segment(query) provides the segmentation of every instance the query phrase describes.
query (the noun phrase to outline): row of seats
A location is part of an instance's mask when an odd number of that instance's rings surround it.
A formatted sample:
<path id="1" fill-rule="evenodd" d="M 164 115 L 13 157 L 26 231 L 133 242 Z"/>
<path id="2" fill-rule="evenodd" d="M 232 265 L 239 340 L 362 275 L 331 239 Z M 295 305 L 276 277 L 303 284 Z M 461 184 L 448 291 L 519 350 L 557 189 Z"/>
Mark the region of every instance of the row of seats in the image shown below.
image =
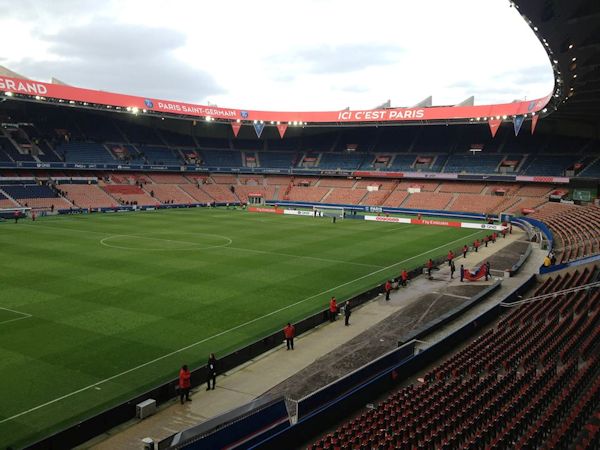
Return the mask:
<path id="1" fill-rule="evenodd" d="M 481 183 L 441 182 L 430 180 L 354 179 L 331 177 L 305 177 L 221 174 L 144 173 L 134 172 L 79 173 L 78 175 L 96 175 L 104 185 L 115 187 L 116 191 L 109 191 L 111 195 L 121 189 L 144 187 L 144 192 L 134 192 L 153 205 L 157 203 L 144 196 L 152 191 L 156 193 L 156 200 L 161 202 L 190 203 L 209 201 L 246 202 L 249 193 L 262 193 L 265 200 L 282 200 L 412 208 L 417 209 L 433 209 L 466 212 L 492 213 L 509 212 L 520 213 L 522 209 L 534 209 L 547 202 L 547 196 L 534 197 L 529 195 L 551 192 L 549 185 L 533 186 L 510 184 L 505 187 Z M 6 192 L 14 198 L 58 197 L 56 192 L 46 186 L 35 186 L 35 175 L 53 176 L 69 174 L 39 173 L 33 173 L 27 187 L 17 181 L 6 185 Z M 100 196 L 88 199 L 72 197 L 78 205 L 85 204 L 95 208 L 101 206 L 112 207 L 115 200 L 120 200 L 113 195 L 108 203 L 102 205 L 97 202 L 107 201 L 107 197 Z M 192 195 L 185 189 L 187 185 L 198 185 L 202 193 L 192 190 Z M 495 191 L 502 188 L 508 193 L 504 196 L 494 195 Z M 169 185 L 162 190 L 159 185 Z M 121 197 L 125 202 L 131 200 Z M 133 192 L 122 192 L 129 195 Z M 376 191 L 368 190 L 376 187 Z"/>
<path id="2" fill-rule="evenodd" d="M 309 450 L 417 449 L 464 449 L 597 448 L 600 395 L 600 354 L 597 347 L 600 342 L 600 290 L 583 291 L 534 301 L 515 308 L 493 328 L 485 332 L 460 351 L 426 373 L 421 381 L 402 388 L 368 411 L 341 425 L 309 446 Z M 600 279 L 597 267 L 589 267 L 580 272 L 547 278 L 534 294 L 551 293 Z"/>
<path id="3" fill-rule="evenodd" d="M 550 227 L 556 241 L 554 247 L 559 262 L 567 262 L 573 259 L 577 259 L 587 256 L 600 253 L 600 207 L 592 205 L 580 207 L 558 203 L 550 203 L 532 216 L 543 221 Z"/>

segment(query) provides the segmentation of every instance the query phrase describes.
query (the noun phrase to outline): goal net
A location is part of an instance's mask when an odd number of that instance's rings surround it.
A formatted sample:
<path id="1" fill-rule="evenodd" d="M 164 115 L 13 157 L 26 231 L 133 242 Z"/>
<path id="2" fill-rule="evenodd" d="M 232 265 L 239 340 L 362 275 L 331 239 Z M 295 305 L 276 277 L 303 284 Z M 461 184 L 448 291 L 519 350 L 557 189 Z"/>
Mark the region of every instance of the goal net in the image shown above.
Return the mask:
<path id="1" fill-rule="evenodd" d="M 345 209 L 341 207 L 327 206 L 313 206 L 313 212 L 316 217 L 334 217 L 342 219 L 344 218 L 346 213 Z"/>

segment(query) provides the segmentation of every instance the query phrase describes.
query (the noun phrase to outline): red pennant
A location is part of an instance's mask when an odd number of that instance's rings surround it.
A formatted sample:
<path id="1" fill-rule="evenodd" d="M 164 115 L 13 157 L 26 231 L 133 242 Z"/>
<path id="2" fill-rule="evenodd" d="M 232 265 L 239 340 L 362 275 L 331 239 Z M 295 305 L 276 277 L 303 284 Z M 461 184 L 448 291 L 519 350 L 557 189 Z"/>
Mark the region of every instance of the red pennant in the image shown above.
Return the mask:
<path id="1" fill-rule="evenodd" d="M 500 119 L 492 119 L 488 121 L 488 122 L 492 136 L 494 138 L 502 122 L 502 120 Z"/>
<path id="2" fill-rule="evenodd" d="M 233 122 L 232 121 L 231 126 L 235 137 L 237 137 L 240 129 L 241 127 L 241 123 Z"/>
<path id="3" fill-rule="evenodd" d="M 287 124 L 278 124 L 277 127 L 278 130 L 281 138 L 283 138 L 288 126 Z"/>
<path id="4" fill-rule="evenodd" d="M 533 135 L 539 119 L 539 117 L 538 115 L 534 115 L 533 117 L 532 115 L 531 126 L 531 134 Z"/>

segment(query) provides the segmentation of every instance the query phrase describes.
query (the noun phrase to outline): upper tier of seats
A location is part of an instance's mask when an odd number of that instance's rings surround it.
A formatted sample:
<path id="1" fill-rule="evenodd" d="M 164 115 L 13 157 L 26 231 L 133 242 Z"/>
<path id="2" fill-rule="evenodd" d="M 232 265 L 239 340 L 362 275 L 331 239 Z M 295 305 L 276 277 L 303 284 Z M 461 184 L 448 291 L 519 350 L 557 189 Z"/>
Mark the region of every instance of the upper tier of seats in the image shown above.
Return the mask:
<path id="1" fill-rule="evenodd" d="M 511 123 L 502 124 L 495 137 L 491 136 L 487 123 L 467 125 L 437 126 L 414 125 L 398 127 L 289 127 L 282 139 L 274 126 L 268 123 L 260 139 L 255 136 L 251 126 L 243 125 L 238 137 L 233 136 L 230 124 L 189 124 L 142 115 L 133 116 L 60 108 L 49 105 L 32 105 L 26 109 L 10 109 L 10 105 L 2 104 L 0 110 L 14 122 L 24 124 L 16 130 L 12 128 L 0 131 L 0 162 L 29 161 L 99 163 L 116 163 L 124 161 L 146 162 L 153 165 L 199 164 L 208 167 L 252 167 L 281 169 L 305 167 L 328 170 L 427 171 L 431 172 L 496 174 L 517 169 L 519 174 L 546 176 L 576 175 L 599 176 L 600 162 L 594 152 L 598 144 L 594 140 L 551 135 L 537 132 L 533 135 L 523 131 L 515 137 Z M 126 149 L 127 158 L 121 157 L 122 153 L 113 151 L 114 145 Z M 305 154 L 315 159 L 308 165 L 300 163 Z M 512 161 L 510 165 L 503 168 L 500 163 L 505 160 Z M 481 148 L 481 152 L 470 154 L 470 148 Z M 187 158 L 194 153 L 198 158 Z"/>

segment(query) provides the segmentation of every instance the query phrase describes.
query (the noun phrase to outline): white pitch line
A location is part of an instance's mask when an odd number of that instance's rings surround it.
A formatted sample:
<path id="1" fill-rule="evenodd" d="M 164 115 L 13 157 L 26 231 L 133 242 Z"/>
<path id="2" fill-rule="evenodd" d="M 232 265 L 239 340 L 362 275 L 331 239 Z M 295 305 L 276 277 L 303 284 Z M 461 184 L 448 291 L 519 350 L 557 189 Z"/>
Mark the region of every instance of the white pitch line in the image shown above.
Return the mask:
<path id="1" fill-rule="evenodd" d="M 0 325 L 20 320 L 26 319 L 32 317 L 31 315 L 27 315 L 21 317 L 10 319 L 3 321 L 0 322 Z"/>
<path id="2" fill-rule="evenodd" d="M 0 307 L 1 310 L 12 312 L 12 313 L 21 315 L 23 317 L 19 317 L 2 321 L 1 320 L 0 324 L 3 324 L 20 320 L 25 319 L 32 317 L 32 315 L 30 314 L 19 311 L 4 307 Z"/>
<path id="3" fill-rule="evenodd" d="M 10 421 L 85 391 L 106 383 L 132 372 L 197 346 L 208 341 L 232 332 L 263 319 L 293 307 L 324 294 L 326 294 L 335 290 L 389 269 L 413 259 L 417 258 L 474 235 L 481 232 L 477 231 L 469 235 L 444 244 L 435 248 L 385 267 L 316 294 L 256 318 L 228 329 L 209 337 L 203 339 L 139 365 L 95 383 L 87 386 L 44 403 L 1 420 L 0 424 Z"/>

